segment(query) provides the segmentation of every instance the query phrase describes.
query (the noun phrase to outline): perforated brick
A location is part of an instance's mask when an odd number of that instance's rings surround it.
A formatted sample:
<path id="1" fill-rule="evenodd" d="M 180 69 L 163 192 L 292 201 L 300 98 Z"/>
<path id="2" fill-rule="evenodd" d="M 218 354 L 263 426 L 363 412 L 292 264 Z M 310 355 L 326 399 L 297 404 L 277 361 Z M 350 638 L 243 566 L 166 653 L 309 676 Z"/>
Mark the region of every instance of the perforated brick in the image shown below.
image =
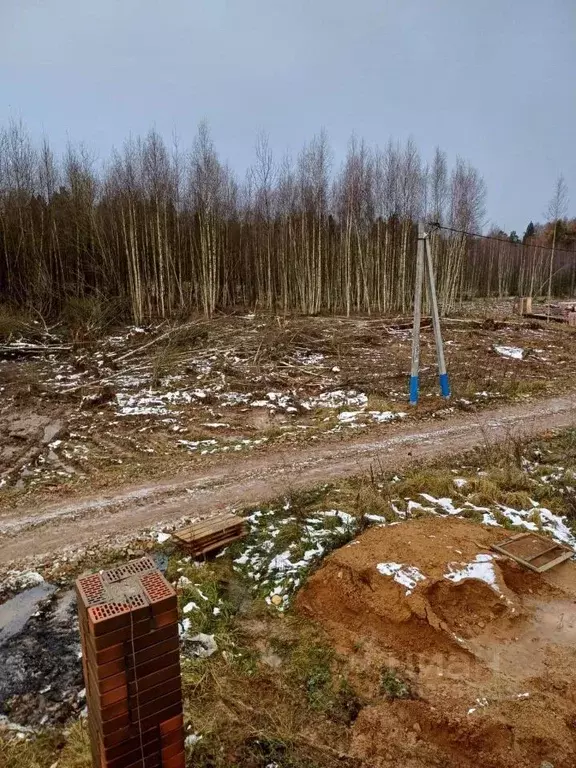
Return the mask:
<path id="1" fill-rule="evenodd" d="M 144 592 L 152 608 L 154 614 L 163 613 L 177 607 L 177 596 L 174 589 L 158 571 L 142 575 L 140 579 Z"/>
<path id="2" fill-rule="evenodd" d="M 99 604 L 104 598 L 104 586 L 100 574 L 96 573 L 91 575 L 79 578 L 76 583 L 78 594 L 85 607 Z"/>
<path id="3" fill-rule="evenodd" d="M 130 623 L 130 606 L 126 603 L 107 602 L 99 605 L 92 606 L 88 609 L 89 629 L 90 633 L 97 636 L 106 634 L 125 626 Z"/>
<path id="4" fill-rule="evenodd" d="M 157 571 L 157 566 L 152 558 L 146 556 L 137 560 L 131 561 L 115 568 L 106 570 L 102 572 L 102 580 L 106 583 L 113 583 L 121 581 L 130 576 L 136 576 L 150 572 Z"/>

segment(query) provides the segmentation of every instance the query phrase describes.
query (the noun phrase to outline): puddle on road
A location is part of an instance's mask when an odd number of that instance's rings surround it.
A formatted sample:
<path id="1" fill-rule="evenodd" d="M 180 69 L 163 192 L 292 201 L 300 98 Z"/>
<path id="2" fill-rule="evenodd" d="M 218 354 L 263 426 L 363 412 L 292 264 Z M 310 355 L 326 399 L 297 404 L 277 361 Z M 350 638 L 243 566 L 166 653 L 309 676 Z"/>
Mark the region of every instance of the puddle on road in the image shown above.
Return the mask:
<path id="1" fill-rule="evenodd" d="M 33 616 L 42 600 L 48 597 L 56 591 L 55 587 L 45 582 L 37 586 L 31 588 L 24 591 L 0 605 L 0 647 L 4 645 L 10 638 L 17 634 L 22 630 L 29 619 Z"/>

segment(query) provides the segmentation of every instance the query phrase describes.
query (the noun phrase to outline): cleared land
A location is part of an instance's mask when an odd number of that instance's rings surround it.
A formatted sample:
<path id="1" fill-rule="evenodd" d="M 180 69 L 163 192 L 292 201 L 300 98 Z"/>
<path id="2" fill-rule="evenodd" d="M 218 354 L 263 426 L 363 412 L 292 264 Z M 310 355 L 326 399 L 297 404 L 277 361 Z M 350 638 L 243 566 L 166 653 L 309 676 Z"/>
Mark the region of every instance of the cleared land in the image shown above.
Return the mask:
<path id="1" fill-rule="evenodd" d="M 505 318 L 506 306 L 497 320 L 458 320 L 445 326 L 454 397 L 448 404 L 436 395 L 432 337 L 424 330 L 425 370 L 422 405 L 408 412 L 405 389 L 410 347 L 409 330 L 387 320 L 225 318 L 180 328 L 131 329 L 100 340 L 80 339 L 50 356 L 21 351 L 0 363 L 4 399 L 0 415 L 3 485 L 0 491 L 0 713 L 0 767 L 14 768 L 89 768 L 72 578 L 81 571 L 151 552 L 179 590 L 189 762 L 200 768 L 397 768 L 476 768 L 532 768 L 548 760 L 555 768 L 572 768 L 576 751 L 576 709 L 574 703 L 576 566 L 570 561 L 541 577 L 495 555 L 489 547 L 514 531 L 531 530 L 575 547 L 576 395 L 571 394 L 573 329 Z M 231 507 L 246 517 L 249 535 L 216 558 L 197 564 L 176 550 L 169 533 L 179 522 Z M 42 333 L 36 342 L 57 344 Z M 200 632 L 212 639 L 192 640 Z"/>

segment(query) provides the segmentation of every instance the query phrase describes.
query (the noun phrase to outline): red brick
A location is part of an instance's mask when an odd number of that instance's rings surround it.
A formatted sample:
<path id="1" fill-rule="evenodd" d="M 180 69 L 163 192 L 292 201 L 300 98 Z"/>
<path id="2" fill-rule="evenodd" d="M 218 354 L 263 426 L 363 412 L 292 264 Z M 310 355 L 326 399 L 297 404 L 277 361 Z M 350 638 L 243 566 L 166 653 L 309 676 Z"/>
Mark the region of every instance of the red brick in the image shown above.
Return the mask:
<path id="1" fill-rule="evenodd" d="M 176 689 L 156 698 L 154 698 L 144 703 L 140 703 L 138 715 L 137 716 L 140 721 L 145 720 L 152 715 L 174 705 L 181 704 L 182 698 L 180 686 L 179 685 Z"/>
<path id="2" fill-rule="evenodd" d="M 141 753 L 137 751 L 128 756 L 123 757 L 106 763 L 106 768 L 163 768 L 163 763 L 161 755 L 159 752 L 148 756 L 145 756 L 143 761 Z"/>
<path id="3" fill-rule="evenodd" d="M 105 635 L 123 627 L 128 627 L 131 623 L 131 610 L 129 604 L 117 602 L 110 602 L 94 606 L 88 607 L 88 629 L 91 634 L 97 636 Z"/>
<path id="4" fill-rule="evenodd" d="M 125 654 L 124 647 L 124 643 L 121 642 L 105 648 L 101 650 L 96 650 L 92 645 L 89 649 L 90 655 L 90 660 L 94 662 L 94 666 L 99 667 L 118 659 L 123 659 Z"/>
<path id="5" fill-rule="evenodd" d="M 128 750 L 114 757 L 105 754 L 106 764 L 107 768 L 122 768 L 135 762 L 142 761 L 143 756 L 145 760 L 156 757 L 162 758 L 162 754 L 159 745 L 158 741 L 146 744 L 137 742 Z"/>
<path id="6" fill-rule="evenodd" d="M 163 764 L 166 764 L 167 759 L 171 758 L 183 752 L 184 748 L 184 743 L 182 738 L 169 745 L 162 746 L 161 753 Z"/>
<path id="7" fill-rule="evenodd" d="M 177 596 L 175 590 L 160 572 L 156 571 L 142 575 L 140 579 L 142 587 L 154 614 L 164 613 L 177 607 Z"/>
<path id="8" fill-rule="evenodd" d="M 159 728 L 161 736 L 163 736 L 178 728 L 184 728 L 183 714 L 179 714 L 169 719 L 163 720 L 159 723 Z"/>
<path id="9" fill-rule="evenodd" d="M 126 664 L 130 679 L 133 675 L 134 660 L 136 663 L 136 669 L 139 670 L 143 664 L 158 657 L 163 656 L 168 653 L 179 649 L 179 639 L 177 631 L 172 631 L 170 638 L 136 652 L 135 654 L 129 653 L 126 657 Z"/>
<path id="10" fill-rule="evenodd" d="M 101 575 L 96 573 L 79 578 L 76 582 L 76 590 L 79 609 L 83 607 L 86 609 L 91 605 L 99 604 L 104 598 L 104 587 Z"/>
<path id="11" fill-rule="evenodd" d="M 168 705 L 164 705 L 165 709 L 155 713 L 151 716 L 141 717 L 140 724 L 143 730 L 159 723 L 175 717 L 182 718 L 182 700 L 180 700 Z"/>
<path id="12" fill-rule="evenodd" d="M 138 712 L 142 712 L 145 705 L 173 692 L 178 692 L 181 698 L 181 681 L 179 671 L 177 676 L 164 680 L 160 683 L 130 696 L 128 700 L 129 709 L 140 719 Z"/>
<path id="13" fill-rule="evenodd" d="M 145 691 L 163 682 L 180 676 L 180 669 L 178 652 L 174 652 L 167 655 L 173 657 L 172 661 L 169 665 L 169 660 L 163 660 L 166 658 L 161 656 L 162 663 L 157 670 L 146 676 L 138 676 L 135 680 L 128 683 L 128 692 L 131 697 L 139 692 Z"/>
<path id="14" fill-rule="evenodd" d="M 156 629 L 159 629 L 169 625 L 174 625 L 177 630 L 178 622 L 178 611 L 177 606 L 171 610 L 160 614 L 155 614 L 153 618 L 153 622 Z"/>
<path id="15" fill-rule="evenodd" d="M 148 676 L 158 671 L 167 667 L 171 667 L 179 663 L 179 650 L 174 650 L 155 659 L 151 659 L 135 668 L 129 670 L 130 673 L 128 678 L 129 684 Z"/>
<path id="16" fill-rule="evenodd" d="M 88 710 L 88 726 L 94 765 L 100 768 L 164 768 L 165 763 L 171 768 L 180 768 L 184 739 L 179 655 L 178 616 L 175 590 L 154 567 L 149 557 L 77 581 L 78 611 L 83 651 L 83 662 Z"/>
<path id="17" fill-rule="evenodd" d="M 103 682 L 107 679 L 115 678 L 120 674 L 124 674 L 127 680 L 127 670 L 126 657 L 122 654 L 121 656 L 107 663 L 99 664 L 91 657 L 88 658 L 88 662 L 90 669 L 90 674 L 97 680 Z"/>
<path id="18" fill-rule="evenodd" d="M 145 754 L 150 754 L 155 751 L 161 751 L 162 744 L 160 740 L 158 728 L 155 727 L 144 732 L 140 729 L 138 725 L 133 726 L 129 729 L 125 729 L 128 735 L 118 739 L 112 744 L 108 743 L 111 737 L 105 737 L 96 730 L 93 724 L 89 725 L 91 735 L 98 739 L 100 754 L 106 757 L 108 760 L 117 758 L 131 753 L 140 747 L 140 743 L 144 748 Z"/>
<path id="19" fill-rule="evenodd" d="M 103 709 L 107 709 L 108 707 L 117 703 L 128 699 L 128 688 L 126 682 L 124 684 L 101 694 L 96 686 L 91 686 L 91 694 L 93 701 L 99 705 Z"/>
<path id="20" fill-rule="evenodd" d="M 185 752 L 183 751 L 178 754 L 179 755 L 162 760 L 162 768 L 186 768 L 185 762 Z"/>
<path id="21" fill-rule="evenodd" d="M 172 627 L 172 632 L 167 631 L 167 636 L 178 634 L 178 611 L 174 610 L 148 618 L 101 635 L 87 634 L 87 641 L 93 651 L 101 651 L 112 646 L 128 642 L 129 652 L 132 652 L 132 642 L 135 650 L 157 643 L 160 638 L 156 637 L 155 633 L 168 627 Z"/>
<path id="22" fill-rule="evenodd" d="M 169 732 L 164 735 L 160 736 L 160 740 L 162 749 L 163 749 L 176 743 L 181 743 L 183 749 L 184 741 L 184 730 L 182 726 L 176 729 Z"/>

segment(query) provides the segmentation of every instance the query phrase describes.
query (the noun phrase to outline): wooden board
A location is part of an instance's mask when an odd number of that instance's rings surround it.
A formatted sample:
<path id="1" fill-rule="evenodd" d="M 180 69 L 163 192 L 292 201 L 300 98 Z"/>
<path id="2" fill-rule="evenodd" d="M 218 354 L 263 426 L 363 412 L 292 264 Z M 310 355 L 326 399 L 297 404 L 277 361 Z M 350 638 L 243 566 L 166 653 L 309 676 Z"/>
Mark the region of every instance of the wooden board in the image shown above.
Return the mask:
<path id="1" fill-rule="evenodd" d="M 512 559 L 535 572 L 542 573 L 566 561 L 574 556 L 574 551 L 569 547 L 539 534 L 529 532 L 517 534 L 492 546 L 492 549 Z"/>
<path id="2" fill-rule="evenodd" d="M 246 535 L 245 520 L 240 517 L 232 515 L 220 515 L 220 516 L 204 520 L 175 532 L 173 536 L 191 555 L 200 556 L 227 545 L 241 538 Z"/>

